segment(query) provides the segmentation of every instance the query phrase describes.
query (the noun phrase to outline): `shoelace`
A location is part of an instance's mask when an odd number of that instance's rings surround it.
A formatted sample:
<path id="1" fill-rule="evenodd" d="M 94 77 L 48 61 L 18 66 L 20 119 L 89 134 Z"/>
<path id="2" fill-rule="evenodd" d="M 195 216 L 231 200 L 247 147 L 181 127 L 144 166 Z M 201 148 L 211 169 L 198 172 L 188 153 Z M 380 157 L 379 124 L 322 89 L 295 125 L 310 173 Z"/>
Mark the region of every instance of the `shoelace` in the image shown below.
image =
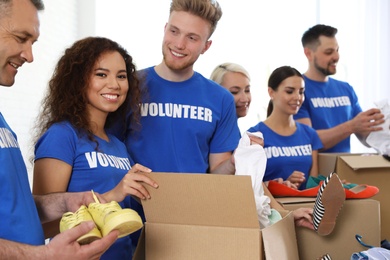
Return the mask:
<path id="1" fill-rule="evenodd" d="M 74 213 L 69 212 L 64 214 L 63 218 L 66 223 L 68 224 L 75 225 L 80 223 L 84 221 L 87 214 L 89 215 L 89 212 L 88 212 L 86 207 L 82 207 Z"/>
<path id="2" fill-rule="evenodd" d="M 100 203 L 99 199 L 98 199 L 93 190 L 91 190 L 93 197 L 96 203 Z"/>
<path id="3" fill-rule="evenodd" d="M 93 197 L 95 201 L 99 206 L 100 208 L 102 208 L 103 214 L 107 215 L 108 214 L 118 211 L 118 204 L 114 201 L 113 201 L 109 203 L 104 204 L 104 206 L 105 207 L 100 207 L 101 205 L 99 200 L 95 194 L 93 190 L 91 190 Z"/>

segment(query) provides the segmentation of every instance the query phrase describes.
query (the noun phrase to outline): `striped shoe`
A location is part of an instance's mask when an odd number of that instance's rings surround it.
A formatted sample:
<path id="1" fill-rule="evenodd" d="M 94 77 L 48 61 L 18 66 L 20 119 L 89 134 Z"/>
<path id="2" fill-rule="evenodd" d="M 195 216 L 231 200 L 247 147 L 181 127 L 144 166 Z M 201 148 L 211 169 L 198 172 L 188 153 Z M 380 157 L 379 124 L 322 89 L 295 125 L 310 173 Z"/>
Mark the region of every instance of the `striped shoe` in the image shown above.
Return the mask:
<path id="1" fill-rule="evenodd" d="M 342 207 L 345 200 L 345 192 L 341 182 L 337 174 L 332 172 L 323 182 L 318 192 L 313 211 L 313 223 L 315 231 L 320 235 L 323 236 L 329 235 L 333 230 L 335 226 L 337 217 L 339 212 Z"/>
<path id="2" fill-rule="evenodd" d="M 331 258 L 329 254 L 327 254 L 323 255 L 321 258 L 317 258 L 317 260 L 331 260 Z"/>

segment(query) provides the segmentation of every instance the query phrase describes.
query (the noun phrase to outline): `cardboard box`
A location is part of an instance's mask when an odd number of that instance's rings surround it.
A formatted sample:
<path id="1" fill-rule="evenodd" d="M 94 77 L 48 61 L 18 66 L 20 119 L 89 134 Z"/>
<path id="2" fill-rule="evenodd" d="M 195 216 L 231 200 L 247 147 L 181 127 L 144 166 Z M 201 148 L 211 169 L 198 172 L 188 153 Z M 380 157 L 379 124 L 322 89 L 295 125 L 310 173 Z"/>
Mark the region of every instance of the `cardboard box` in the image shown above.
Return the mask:
<path id="1" fill-rule="evenodd" d="M 326 175 L 333 171 L 339 175 L 340 179 L 344 179 L 351 183 L 372 185 L 379 188 L 379 193 L 371 198 L 380 201 L 381 213 L 381 239 L 390 239 L 390 201 L 389 203 L 390 195 L 390 162 L 385 159 L 380 155 L 374 154 L 343 154 L 321 153 L 319 155 L 319 168 L 321 174 Z"/>
<path id="2" fill-rule="evenodd" d="M 310 260 L 317 259 L 326 254 L 330 255 L 332 259 L 349 259 L 353 253 L 363 251 L 369 249 L 359 244 L 355 237 L 357 234 L 362 236 L 362 241 L 371 246 L 380 246 L 380 209 L 378 201 L 370 199 L 361 199 L 357 200 L 346 200 L 337 218 L 336 225 L 332 233 L 327 236 L 320 236 L 313 231 L 306 228 L 300 227 L 296 228 L 299 255 L 301 260 Z M 277 200 L 283 204 L 286 209 L 293 210 L 302 207 L 306 207 L 313 208 L 314 202 L 308 202 L 306 198 L 304 202 L 300 202 L 301 198 L 277 198 Z"/>
<path id="3" fill-rule="evenodd" d="M 251 182 L 251 178 L 247 176 L 235 176 L 204 174 L 161 173 L 151 173 L 151 177 L 160 185 L 158 189 L 148 188 L 152 198 L 142 202 L 146 218 L 144 229 L 134 259 L 145 259 L 149 260 L 158 259 L 182 260 L 201 259 L 221 259 L 225 260 L 232 259 L 299 259 L 293 215 L 289 212 L 283 212 L 284 218 L 270 227 L 260 230 Z"/>

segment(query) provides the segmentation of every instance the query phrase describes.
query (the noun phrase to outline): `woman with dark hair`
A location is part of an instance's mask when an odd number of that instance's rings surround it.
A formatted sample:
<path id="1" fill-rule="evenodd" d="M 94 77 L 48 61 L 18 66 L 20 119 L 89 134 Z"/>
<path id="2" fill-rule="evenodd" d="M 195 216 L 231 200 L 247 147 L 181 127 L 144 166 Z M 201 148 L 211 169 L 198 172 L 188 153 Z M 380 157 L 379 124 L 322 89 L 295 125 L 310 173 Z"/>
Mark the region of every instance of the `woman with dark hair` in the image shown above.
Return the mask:
<path id="1" fill-rule="evenodd" d="M 299 71 L 289 66 L 283 66 L 274 70 L 270 76 L 268 83 L 268 92 L 271 98 L 267 113 L 267 119 L 248 130 L 250 132 L 261 131 L 264 137 L 264 147 L 267 157 L 267 165 L 264 177 L 264 181 L 274 180 L 280 178 L 291 183 L 300 190 L 305 189 L 307 180 L 309 176 L 318 176 L 318 150 L 322 148 L 322 144 L 315 130 L 310 127 L 297 122 L 292 118 L 298 111 L 304 100 L 304 79 Z"/>
<path id="2" fill-rule="evenodd" d="M 89 37 L 78 41 L 68 48 L 58 62 L 53 75 L 49 83 L 49 89 L 42 103 L 42 110 L 37 123 L 38 132 L 35 144 L 35 157 L 33 187 L 33 194 L 42 194 L 65 191 L 72 192 L 93 190 L 100 193 L 107 202 L 117 201 L 122 208 L 131 208 L 131 195 L 143 199 L 150 198 L 149 194 L 142 183 L 155 187 L 158 185 L 146 175 L 149 169 L 132 161 L 123 142 L 106 132 L 106 128 L 115 120 L 125 121 L 127 111 L 132 110 L 130 122 L 135 124 L 139 122 L 140 89 L 135 66 L 131 57 L 124 48 L 109 39 L 100 37 Z M 132 259 L 132 248 L 131 237 L 127 235 L 117 240 L 109 250 L 103 255 L 101 259 Z M 55 227 L 58 233 L 58 220 Z M 54 234 L 48 231 L 49 236 Z"/>

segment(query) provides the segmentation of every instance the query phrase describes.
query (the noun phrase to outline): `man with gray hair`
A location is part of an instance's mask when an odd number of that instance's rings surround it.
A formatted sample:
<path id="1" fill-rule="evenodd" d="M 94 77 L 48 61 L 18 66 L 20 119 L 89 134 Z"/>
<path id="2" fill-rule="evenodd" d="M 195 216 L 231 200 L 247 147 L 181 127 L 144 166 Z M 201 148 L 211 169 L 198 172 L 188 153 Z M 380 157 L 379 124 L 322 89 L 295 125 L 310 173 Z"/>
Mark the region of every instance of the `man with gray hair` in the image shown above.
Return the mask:
<path id="1" fill-rule="evenodd" d="M 72 193 L 57 193 L 41 196 L 33 196 L 30 189 L 27 171 L 16 136 L 0 112 L 0 198 L 2 204 L 0 208 L 0 259 L 98 259 L 118 237 L 118 231 L 114 231 L 105 237 L 90 244 L 82 246 L 78 244 L 77 239 L 91 230 L 94 226 L 94 222 L 86 222 L 56 236 L 46 245 L 41 223 L 58 219 L 67 211 L 75 211 L 82 205 L 87 205 L 94 200 L 90 192 Z M 26 62 L 30 63 L 33 61 L 32 46 L 39 36 L 39 24 L 38 11 L 43 10 L 45 6 L 41 0 L 0 0 L 0 86 L 12 86 L 19 68 Z"/>

